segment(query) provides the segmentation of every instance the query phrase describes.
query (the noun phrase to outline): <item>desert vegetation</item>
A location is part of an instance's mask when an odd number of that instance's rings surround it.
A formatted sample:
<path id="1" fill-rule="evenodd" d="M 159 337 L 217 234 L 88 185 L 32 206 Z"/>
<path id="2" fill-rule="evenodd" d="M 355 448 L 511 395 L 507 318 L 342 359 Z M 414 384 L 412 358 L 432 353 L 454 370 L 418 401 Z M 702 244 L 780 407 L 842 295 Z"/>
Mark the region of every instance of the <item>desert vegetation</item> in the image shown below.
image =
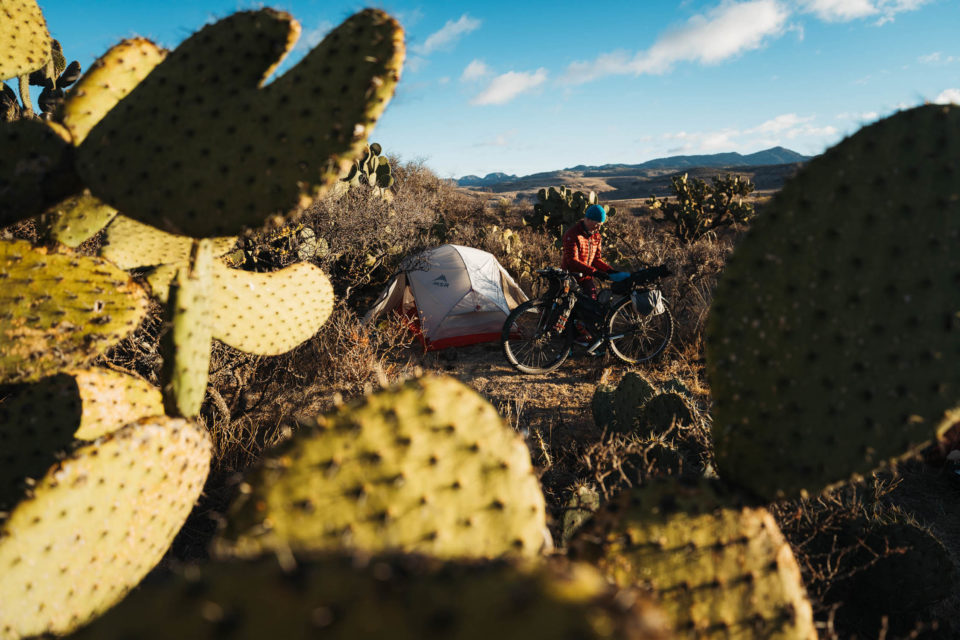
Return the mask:
<path id="1" fill-rule="evenodd" d="M 507 367 L 497 344 L 426 353 L 399 317 L 366 324 L 360 318 L 406 257 L 445 242 L 492 252 L 532 297 L 541 293 L 535 271 L 559 263 L 557 232 L 599 196 L 545 184 L 538 206 L 504 199 L 490 203 L 437 177 L 424 164 L 353 133 L 373 127 L 397 83 L 403 56 L 402 30 L 390 16 L 370 9 L 347 20 L 288 74 L 265 89 L 238 88 L 267 124 L 253 133 L 229 104 L 212 116 L 165 93 L 184 67 L 226 43 L 287 38 L 291 17 L 269 10 L 240 13 L 206 27 L 171 53 L 138 38 L 116 45 L 83 78 L 56 60 L 42 17 L 29 1 L 18 19 L 32 36 L 21 58 L 0 68 L 6 78 L 45 70 L 53 107 L 39 120 L 22 101 L 0 128 L 0 348 L 0 636 L 156 637 L 374 637 L 804 638 L 950 637 L 958 608 L 951 475 L 943 467 L 957 413 L 957 197 L 950 177 L 960 115 L 956 108 L 925 106 L 883 120 L 812 161 L 771 202 L 754 202 L 750 182 L 719 175 L 712 185 L 675 178 L 675 200 L 620 204 L 605 229 L 605 257 L 624 271 L 666 263 L 674 274 L 663 285 L 677 326 L 663 357 L 633 371 L 609 357 L 578 357 L 553 374 L 522 376 Z M 365 46 L 336 98 L 313 100 L 325 86 L 298 81 L 338 59 L 343 39 Z M 155 143 L 156 157 L 130 158 L 117 138 Z M 277 54 L 252 45 L 245 64 L 269 68 Z M 248 145 L 271 171 L 238 163 L 236 144 Z M 321 110 L 332 133 L 317 153 L 314 109 Z M 922 182 L 923 199 L 902 188 L 899 176 Z M 891 258 L 912 265 L 909 274 L 883 268 Z M 177 117 L 143 119 L 169 105 Z"/>

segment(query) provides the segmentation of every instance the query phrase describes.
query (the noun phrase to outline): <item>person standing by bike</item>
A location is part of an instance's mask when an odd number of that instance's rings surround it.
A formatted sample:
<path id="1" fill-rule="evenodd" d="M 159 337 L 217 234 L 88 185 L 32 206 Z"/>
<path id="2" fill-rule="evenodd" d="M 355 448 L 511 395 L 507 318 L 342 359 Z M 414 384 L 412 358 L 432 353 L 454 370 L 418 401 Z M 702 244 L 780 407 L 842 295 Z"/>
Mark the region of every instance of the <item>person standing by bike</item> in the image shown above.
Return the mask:
<path id="1" fill-rule="evenodd" d="M 584 218 L 573 225 L 564 234 L 562 240 L 562 250 L 561 269 L 578 274 L 577 281 L 583 293 L 596 301 L 598 294 L 596 280 L 616 279 L 620 274 L 602 259 L 602 238 L 599 230 L 606 220 L 606 211 L 601 205 L 593 204 L 585 209 Z M 577 343 L 583 345 L 589 344 L 593 339 L 591 332 L 583 323 L 577 322 L 578 335 Z"/>
<path id="2" fill-rule="evenodd" d="M 573 225 L 563 234 L 561 269 L 578 274 L 578 282 L 584 294 L 596 299 L 597 295 L 596 279 L 609 279 L 610 275 L 617 272 L 602 259 L 602 238 L 599 230 L 606 220 L 606 211 L 601 205 L 594 204 L 585 209 L 584 218 Z"/>

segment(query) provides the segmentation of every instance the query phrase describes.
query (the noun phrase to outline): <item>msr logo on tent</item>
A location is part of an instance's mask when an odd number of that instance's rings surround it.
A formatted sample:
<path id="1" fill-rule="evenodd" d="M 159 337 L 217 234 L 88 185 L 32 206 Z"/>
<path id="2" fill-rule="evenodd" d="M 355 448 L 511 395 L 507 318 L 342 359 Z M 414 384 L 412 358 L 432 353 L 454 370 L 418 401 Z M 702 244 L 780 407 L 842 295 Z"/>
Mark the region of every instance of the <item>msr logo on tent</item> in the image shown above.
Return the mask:
<path id="1" fill-rule="evenodd" d="M 432 281 L 433 286 L 444 287 L 450 287 L 445 275 L 440 275 Z"/>

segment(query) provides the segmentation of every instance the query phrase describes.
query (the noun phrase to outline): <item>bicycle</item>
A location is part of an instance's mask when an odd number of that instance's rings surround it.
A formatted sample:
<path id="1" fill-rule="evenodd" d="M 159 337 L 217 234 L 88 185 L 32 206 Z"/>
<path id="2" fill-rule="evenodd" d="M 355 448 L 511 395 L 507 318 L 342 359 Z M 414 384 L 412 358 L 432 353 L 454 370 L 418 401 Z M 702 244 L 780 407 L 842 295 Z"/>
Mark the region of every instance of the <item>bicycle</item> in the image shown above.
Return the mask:
<path id="1" fill-rule="evenodd" d="M 546 282 L 546 293 L 542 296 L 526 301 L 511 311 L 504 324 L 501 334 L 501 344 L 505 356 L 512 366 L 522 373 L 543 373 L 553 371 L 563 364 L 572 352 L 578 323 L 590 330 L 595 340 L 585 348 L 592 355 L 601 355 L 600 347 L 605 347 L 619 359 L 630 364 L 652 361 L 664 352 L 673 336 L 673 317 L 660 290 L 654 285 L 661 279 L 671 275 L 665 264 L 629 273 L 629 277 L 602 291 L 596 301 L 581 292 L 575 274 L 553 267 L 536 271 L 538 276 Z"/>

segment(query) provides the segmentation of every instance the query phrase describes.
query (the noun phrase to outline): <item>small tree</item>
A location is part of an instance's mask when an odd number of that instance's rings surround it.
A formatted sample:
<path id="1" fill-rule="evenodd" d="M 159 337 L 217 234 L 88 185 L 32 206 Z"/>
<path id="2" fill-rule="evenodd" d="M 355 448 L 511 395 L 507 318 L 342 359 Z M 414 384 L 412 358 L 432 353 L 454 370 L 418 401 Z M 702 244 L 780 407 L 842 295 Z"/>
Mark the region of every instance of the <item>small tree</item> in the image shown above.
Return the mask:
<path id="1" fill-rule="evenodd" d="M 674 233 L 683 243 L 691 244 L 708 232 L 719 227 L 748 221 L 754 213 L 753 205 L 742 199 L 756 189 L 748 179 L 733 175 L 719 176 L 712 179 L 712 185 L 708 185 L 702 180 L 696 178 L 689 180 L 687 174 L 671 177 L 671 188 L 677 202 L 661 200 L 653 196 L 646 203 L 661 215 L 654 220 L 671 222 L 674 226 Z"/>

